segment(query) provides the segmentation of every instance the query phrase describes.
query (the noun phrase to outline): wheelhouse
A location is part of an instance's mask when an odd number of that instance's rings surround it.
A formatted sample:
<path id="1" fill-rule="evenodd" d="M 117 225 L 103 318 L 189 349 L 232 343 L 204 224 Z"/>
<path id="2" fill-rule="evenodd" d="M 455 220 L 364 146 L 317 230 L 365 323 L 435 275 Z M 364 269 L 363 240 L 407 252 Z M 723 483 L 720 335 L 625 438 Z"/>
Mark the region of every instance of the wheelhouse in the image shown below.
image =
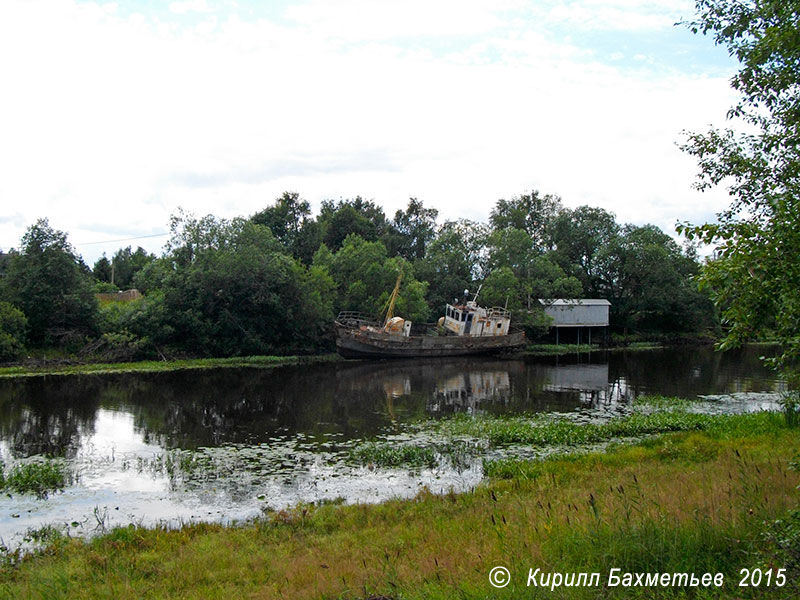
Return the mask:
<path id="1" fill-rule="evenodd" d="M 510 327 L 510 313 L 505 309 L 497 307 L 486 309 L 477 305 L 475 301 L 470 301 L 463 305 L 446 305 L 444 327 L 452 334 L 460 336 L 467 336 L 478 337 L 507 335 Z"/>

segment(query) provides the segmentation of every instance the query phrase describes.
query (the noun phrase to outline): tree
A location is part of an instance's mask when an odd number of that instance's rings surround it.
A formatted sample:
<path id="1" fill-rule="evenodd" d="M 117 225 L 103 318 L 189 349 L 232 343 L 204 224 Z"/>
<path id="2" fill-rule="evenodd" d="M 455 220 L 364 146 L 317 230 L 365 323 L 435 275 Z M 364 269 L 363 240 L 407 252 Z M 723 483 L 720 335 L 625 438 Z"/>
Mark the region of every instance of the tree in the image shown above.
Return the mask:
<path id="1" fill-rule="evenodd" d="M 551 248 L 550 229 L 554 220 L 561 210 L 561 199 L 557 196 L 547 194 L 542 196 L 538 191 L 534 190 L 529 193 L 523 194 L 510 200 L 499 199 L 490 214 L 490 224 L 494 230 L 499 230 L 511 228 L 525 231 L 530 236 L 534 251 L 543 252 Z"/>
<path id="2" fill-rule="evenodd" d="M 584 293 L 589 297 L 603 297 L 603 280 L 609 269 L 608 265 L 603 263 L 603 257 L 608 255 L 603 251 L 611 246 L 619 232 L 619 226 L 616 221 L 615 215 L 600 208 L 582 206 L 575 209 L 564 209 L 555 220 L 552 227 L 552 236 L 556 251 L 555 259 L 567 272 L 572 273 L 582 282 Z"/>
<path id="3" fill-rule="evenodd" d="M 737 346 L 772 329 L 783 343 L 783 353 L 770 364 L 783 370 L 792 379 L 800 379 L 800 294 L 800 150 L 800 2 L 796 0 L 697 0 L 697 20 L 688 24 L 692 31 L 710 35 L 740 61 L 740 69 L 731 82 L 734 89 L 741 94 L 738 104 L 729 111 L 729 118 L 744 123 L 747 133 L 713 129 L 706 134 L 690 134 L 683 150 L 697 158 L 700 170 L 697 187 L 702 190 L 724 183 L 733 199 L 730 207 L 717 216 L 717 222 L 698 225 L 682 224 L 677 228 L 689 238 L 717 245 L 713 258 L 703 268 L 698 278 L 700 285 L 708 290 L 721 311 L 727 334 L 721 345 L 723 349 Z"/>
<path id="4" fill-rule="evenodd" d="M 708 298 L 697 290 L 691 279 L 700 267 L 693 256 L 685 254 L 674 240 L 654 225 L 637 226 L 628 224 L 624 226 L 619 233 L 601 253 L 601 260 L 608 270 L 604 277 L 605 296 L 611 301 L 611 319 L 615 326 L 643 331 L 672 332 L 699 332 L 714 327 L 714 311 Z"/>
<path id="5" fill-rule="evenodd" d="M 111 263 L 104 253 L 95 263 L 92 270 L 92 273 L 95 279 L 99 282 L 110 283 L 112 278 L 112 268 Z"/>
<path id="6" fill-rule="evenodd" d="M 301 198 L 297 192 L 284 192 L 282 196 L 276 200 L 274 204 L 253 215 L 250 219 L 253 223 L 266 226 L 270 229 L 274 237 L 294 256 L 300 258 L 300 250 L 303 229 L 308 225 L 311 212 L 309 203 Z"/>
<path id="7" fill-rule="evenodd" d="M 340 248 L 348 235 L 355 234 L 367 241 L 376 241 L 385 235 L 387 227 L 385 215 L 382 209 L 373 202 L 357 196 L 354 200 L 341 200 L 337 203 L 328 199 L 321 203 L 321 208 L 318 220 L 324 229 L 323 238 L 324 243 L 334 252 Z"/>
<path id="8" fill-rule="evenodd" d="M 167 340 L 171 345 L 208 355 L 225 356 L 306 351 L 319 347 L 322 331 L 331 324 L 330 279 L 318 271 L 309 272 L 299 261 L 287 254 L 268 228 L 246 219 L 225 220 L 209 216 L 199 219 L 181 214 L 179 219 L 173 220 L 173 233 L 169 255 L 143 271 L 140 279 L 153 278 L 149 287 L 163 290 L 163 308 L 157 303 L 141 316 L 151 318 L 170 336 Z"/>
<path id="9" fill-rule="evenodd" d="M 329 273 L 338 290 L 338 298 L 337 302 L 339 310 L 353 310 L 378 317 L 386 307 L 399 273 L 403 270 L 403 277 L 399 295 L 396 302 L 396 314 L 413 321 L 426 321 L 429 312 L 425 297 L 427 283 L 420 282 L 414 276 L 413 266 L 401 257 L 388 257 L 386 249 L 382 242 L 372 242 L 364 240 L 355 234 L 350 234 L 345 240 L 340 250 L 332 255 L 325 245 L 317 252 L 312 269 L 316 267 L 324 269 Z"/>
<path id="10" fill-rule="evenodd" d="M 409 260 L 418 260 L 424 258 L 426 248 L 436 235 L 436 221 L 438 214 L 438 210 L 424 208 L 423 202 L 414 198 L 410 198 L 408 206 L 405 211 L 398 210 L 391 225 L 390 230 L 387 234 L 387 245 L 390 255 L 399 255 Z"/>
<path id="11" fill-rule="evenodd" d="M 148 254 L 143 248 L 139 247 L 133 253 L 130 246 L 117 250 L 109 262 L 104 255 L 94 264 L 93 275 L 99 280 L 111 282 L 121 289 L 127 289 L 132 286 L 136 274 L 148 264 L 155 259 L 154 255 Z M 102 279 L 97 275 L 103 275 L 108 278 Z"/>
<path id="12" fill-rule="evenodd" d="M 3 284 L 5 297 L 22 310 L 28 320 L 28 339 L 35 345 L 67 342 L 74 338 L 90 334 L 96 331 L 97 307 L 88 270 L 66 239 L 66 234 L 51 227 L 47 219 L 40 219 L 26 231 L 22 239 L 20 252 L 12 255 Z"/>
<path id="13" fill-rule="evenodd" d="M 435 237 L 427 246 L 425 258 L 414 263 L 415 271 L 420 279 L 429 283 L 428 300 L 433 314 L 441 314 L 444 310 L 445 304 L 462 295 L 464 289 L 476 290 L 478 285 L 474 282 L 482 279 L 485 270 L 486 252 L 486 241 L 489 228 L 484 224 L 464 219 L 456 221 L 448 221 L 439 227 Z"/>

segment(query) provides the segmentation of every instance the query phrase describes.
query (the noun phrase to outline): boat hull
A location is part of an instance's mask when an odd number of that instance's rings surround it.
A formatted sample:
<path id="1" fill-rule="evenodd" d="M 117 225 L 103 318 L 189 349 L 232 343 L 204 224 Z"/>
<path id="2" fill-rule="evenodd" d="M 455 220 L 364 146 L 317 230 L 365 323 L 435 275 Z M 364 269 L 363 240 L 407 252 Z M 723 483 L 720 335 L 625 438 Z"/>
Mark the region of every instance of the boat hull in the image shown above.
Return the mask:
<path id="1" fill-rule="evenodd" d="M 520 348 L 525 344 L 524 332 L 513 332 L 506 335 L 477 337 L 463 336 L 436 336 L 420 335 L 407 337 L 346 326 L 336 323 L 336 343 L 339 354 L 346 358 L 373 358 L 378 359 L 391 358 L 437 357 L 496 354 Z"/>

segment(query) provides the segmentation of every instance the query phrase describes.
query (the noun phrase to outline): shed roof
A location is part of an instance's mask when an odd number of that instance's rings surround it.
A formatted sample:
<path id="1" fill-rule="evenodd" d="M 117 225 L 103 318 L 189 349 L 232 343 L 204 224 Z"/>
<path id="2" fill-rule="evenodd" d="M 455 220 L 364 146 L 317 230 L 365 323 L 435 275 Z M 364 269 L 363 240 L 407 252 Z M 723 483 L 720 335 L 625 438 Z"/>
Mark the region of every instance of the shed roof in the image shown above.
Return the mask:
<path id="1" fill-rule="evenodd" d="M 545 306 L 572 306 L 579 305 L 590 306 L 595 305 L 610 306 L 610 302 L 605 299 L 539 299 L 539 302 Z"/>

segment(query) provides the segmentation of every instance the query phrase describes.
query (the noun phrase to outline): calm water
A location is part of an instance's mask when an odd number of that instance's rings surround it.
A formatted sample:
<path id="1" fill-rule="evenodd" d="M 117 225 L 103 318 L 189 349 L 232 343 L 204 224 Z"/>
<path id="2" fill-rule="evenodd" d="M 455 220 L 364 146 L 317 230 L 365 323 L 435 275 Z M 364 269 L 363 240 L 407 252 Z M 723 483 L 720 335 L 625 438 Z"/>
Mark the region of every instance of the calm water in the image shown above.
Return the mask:
<path id="1" fill-rule="evenodd" d="M 710 411 L 740 411 L 772 406 L 783 386 L 758 360 L 771 349 L 758 347 L 721 355 L 706 347 L 586 355 L 581 358 L 496 360 L 492 359 L 416 360 L 397 362 L 349 362 L 268 369 L 227 369 L 150 374 L 54 377 L 0 380 L 0 454 L 6 467 L 42 455 L 63 457 L 76 477 L 73 486 L 44 500 L 27 495 L 0 498 L 0 536 L 9 547 L 20 543 L 26 529 L 53 523 L 78 535 L 132 522 L 146 525 L 204 520 L 230 521 L 255 516 L 264 508 L 281 508 L 302 501 L 341 498 L 357 503 L 413 494 L 423 485 L 435 491 L 469 488 L 481 480 L 480 463 L 418 470 L 368 468 L 349 460 L 349 449 L 366 440 L 414 440 L 414 424 L 456 413 L 480 414 L 565 413 L 575 416 L 622 412 L 637 395 L 651 393 L 686 397 L 713 396 L 705 406 Z"/>

